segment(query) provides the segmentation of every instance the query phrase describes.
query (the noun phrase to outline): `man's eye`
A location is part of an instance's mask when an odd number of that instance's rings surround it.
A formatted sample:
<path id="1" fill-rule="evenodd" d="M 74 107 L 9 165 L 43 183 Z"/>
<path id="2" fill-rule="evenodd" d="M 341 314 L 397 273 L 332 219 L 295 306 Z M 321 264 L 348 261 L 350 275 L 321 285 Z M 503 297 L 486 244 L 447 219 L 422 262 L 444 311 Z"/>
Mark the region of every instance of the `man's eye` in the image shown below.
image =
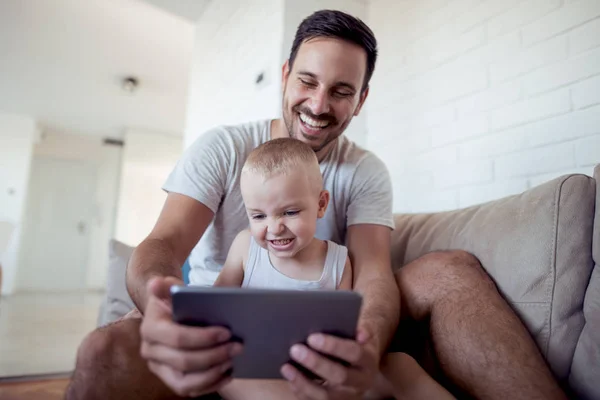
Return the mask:
<path id="1" fill-rule="evenodd" d="M 301 83 L 305 86 L 312 88 L 316 87 L 316 84 L 312 83 L 313 82 L 306 81 L 302 79 L 300 79 Z"/>
<path id="2" fill-rule="evenodd" d="M 335 91 L 334 94 L 335 97 L 339 97 L 342 98 L 352 96 L 352 93 L 346 92 Z"/>
<path id="3" fill-rule="evenodd" d="M 286 216 L 294 216 L 299 214 L 299 211 L 295 210 L 291 211 L 287 211 L 283 214 Z"/>

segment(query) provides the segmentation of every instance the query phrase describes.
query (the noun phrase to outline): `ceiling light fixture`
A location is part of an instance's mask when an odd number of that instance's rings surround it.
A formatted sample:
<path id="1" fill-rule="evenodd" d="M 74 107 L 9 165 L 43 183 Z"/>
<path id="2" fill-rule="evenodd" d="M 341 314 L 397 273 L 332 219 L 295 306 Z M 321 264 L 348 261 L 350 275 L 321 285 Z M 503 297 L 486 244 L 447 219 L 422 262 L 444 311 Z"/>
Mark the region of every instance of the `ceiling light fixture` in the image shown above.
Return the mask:
<path id="1" fill-rule="evenodd" d="M 130 76 L 123 78 L 122 85 L 122 89 L 128 93 L 132 93 L 137 89 L 139 82 L 137 78 Z"/>

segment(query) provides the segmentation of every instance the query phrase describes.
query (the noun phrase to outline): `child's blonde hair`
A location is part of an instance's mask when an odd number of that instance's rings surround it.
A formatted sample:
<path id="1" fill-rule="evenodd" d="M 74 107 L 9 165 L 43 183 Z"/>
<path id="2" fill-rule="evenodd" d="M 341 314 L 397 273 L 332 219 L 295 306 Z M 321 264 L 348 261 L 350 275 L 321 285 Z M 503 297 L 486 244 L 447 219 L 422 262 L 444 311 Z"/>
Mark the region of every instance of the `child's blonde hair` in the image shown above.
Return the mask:
<path id="1" fill-rule="evenodd" d="M 285 175 L 297 170 L 305 171 L 309 178 L 311 183 L 318 187 L 319 192 L 322 188 L 323 182 L 318 160 L 316 155 L 312 148 L 299 140 L 291 138 L 278 138 L 265 142 L 253 150 L 248 157 L 242 169 L 242 174 L 251 173 L 261 176 L 266 179 L 278 175 Z"/>

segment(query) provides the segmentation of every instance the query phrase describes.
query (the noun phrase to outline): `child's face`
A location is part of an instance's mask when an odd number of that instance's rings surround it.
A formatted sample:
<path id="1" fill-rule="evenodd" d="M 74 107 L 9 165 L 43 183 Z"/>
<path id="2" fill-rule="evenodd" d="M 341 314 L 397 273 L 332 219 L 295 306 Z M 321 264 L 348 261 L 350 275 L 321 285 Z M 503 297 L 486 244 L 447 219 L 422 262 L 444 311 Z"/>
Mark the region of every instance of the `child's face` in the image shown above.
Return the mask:
<path id="1" fill-rule="evenodd" d="M 288 258 L 293 257 L 310 243 L 315 234 L 317 219 L 323 217 L 330 196 L 327 191 L 318 192 L 310 185 L 308 174 L 297 171 L 285 175 L 279 174 L 266 179 L 258 174 L 246 172 L 242 178 L 241 187 L 242 194 L 249 219 L 251 232 L 257 243 L 277 257 Z"/>

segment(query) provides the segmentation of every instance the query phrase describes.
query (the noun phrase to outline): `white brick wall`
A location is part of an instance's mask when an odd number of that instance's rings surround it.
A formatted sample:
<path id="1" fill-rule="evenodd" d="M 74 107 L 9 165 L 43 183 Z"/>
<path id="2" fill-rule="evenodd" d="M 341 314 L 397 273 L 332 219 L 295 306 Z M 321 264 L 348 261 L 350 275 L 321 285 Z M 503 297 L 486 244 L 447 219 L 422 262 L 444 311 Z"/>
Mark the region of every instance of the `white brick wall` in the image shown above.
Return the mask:
<path id="1" fill-rule="evenodd" d="M 284 30 L 284 7 L 283 0 L 236 0 L 232 1 L 211 1 L 198 22 L 196 27 L 194 51 L 191 69 L 189 96 L 185 137 L 185 145 L 189 146 L 197 137 L 213 126 L 224 124 L 232 124 L 262 118 L 277 117 L 280 113 L 281 101 L 280 86 L 281 74 L 281 46 Z M 254 82 L 260 73 L 264 73 L 264 81 L 259 86 Z"/>
<path id="2" fill-rule="evenodd" d="M 407 212 L 434 211 L 463 207 L 518 193 L 566 173 L 592 173 L 594 164 L 600 163 L 600 0 L 428 0 L 418 1 L 374 0 L 369 3 L 367 21 L 376 34 L 380 47 L 380 58 L 372 82 L 367 108 L 368 144 L 388 165 L 394 181 L 395 210 Z"/>

